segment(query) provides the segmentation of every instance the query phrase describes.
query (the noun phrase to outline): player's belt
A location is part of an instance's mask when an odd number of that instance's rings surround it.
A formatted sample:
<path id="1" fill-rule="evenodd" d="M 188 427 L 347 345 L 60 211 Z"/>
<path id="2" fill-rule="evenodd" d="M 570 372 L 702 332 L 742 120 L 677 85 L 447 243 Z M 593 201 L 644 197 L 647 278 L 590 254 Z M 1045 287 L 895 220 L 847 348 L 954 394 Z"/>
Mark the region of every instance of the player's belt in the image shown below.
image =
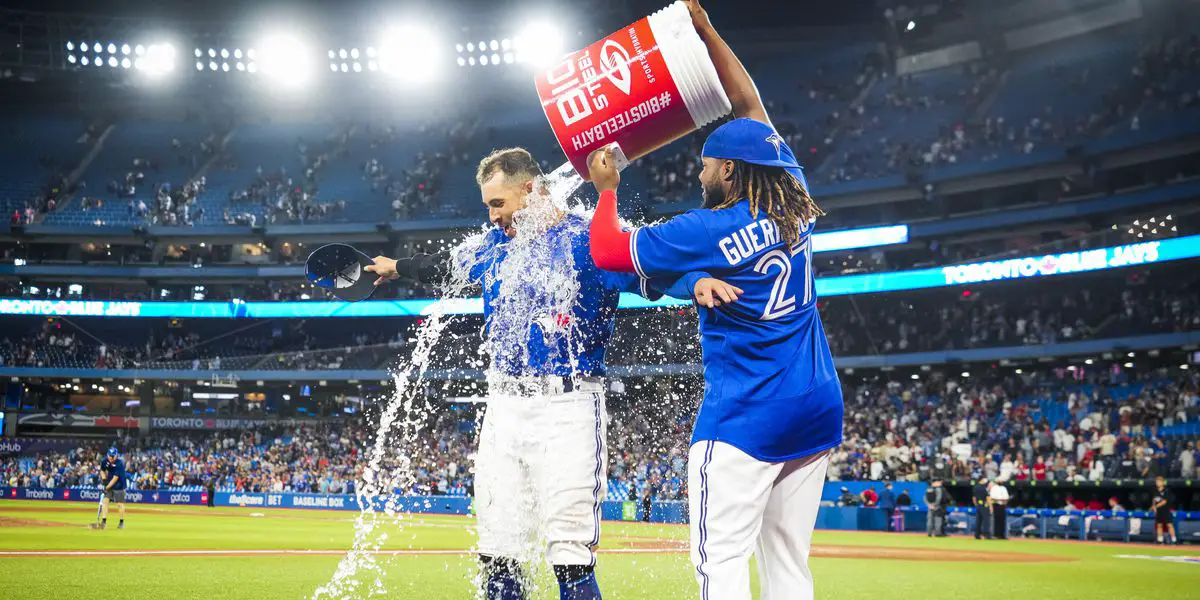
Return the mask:
<path id="1" fill-rule="evenodd" d="M 524 377 L 514 378 L 499 382 L 499 387 L 507 393 L 511 393 L 519 395 L 533 394 L 544 395 L 556 395 L 577 392 L 596 392 L 603 391 L 603 379 L 599 377 L 540 376 L 542 377 Z"/>

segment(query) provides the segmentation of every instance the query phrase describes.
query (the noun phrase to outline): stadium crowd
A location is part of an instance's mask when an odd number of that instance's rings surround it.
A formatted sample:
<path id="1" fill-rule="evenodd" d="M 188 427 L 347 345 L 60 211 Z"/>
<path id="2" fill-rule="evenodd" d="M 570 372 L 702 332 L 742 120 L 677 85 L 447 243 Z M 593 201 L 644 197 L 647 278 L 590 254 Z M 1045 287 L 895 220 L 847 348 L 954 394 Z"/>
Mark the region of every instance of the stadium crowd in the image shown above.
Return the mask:
<path id="1" fill-rule="evenodd" d="M 846 411 L 845 442 L 832 453 L 828 477 L 832 480 L 908 480 L 989 478 L 1004 481 L 1094 481 L 1119 478 L 1195 478 L 1198 449 L 1192 440 L 1160 434 L 1160 428 L 1200 420 L 1200 374 L 1193 370 L 1155 371 L 1138 378 L 1116 365 L 1028 372 L 957 374 L 934 371 L 913 380 L 844 380 Z M 120 441 L 135 488 L 201 488 L 211 484 L 217 490 L 353 493 L 373 431 L 372 420 L 360 416 L 345 421 L 263 426 L 201 434 L 159 434 Z M 633 498 L 685 499 L 686 457 L 694 404 L 686 380 L 660 377 L 623 382 L 629 386 L 612 411 L 609 431 L 610 489 L 625 491 Z M 473 484 L 470 463 L 475 444 L 473 419 L 450 411 L 435 411 L 413 439 L 384 458 L 389 473 L 408 473 L 396 480 L 397 489 L 416 494 L 471 494 Z M 95 486 L 103 446 L 83 442 L 76 450 L 0 459 L 0 482 L 29 487 Z"/>
<path id="2" fill-rule="evenodd" d="M 819 306 L 827 337 L 835 356 L 856 356 L 1008 346 L 1036 345 L 1136 335 L 1200 330 L 1200 279 L 1193 272 L 1153 271 L 1124 278 L 1111 278 L 1068 287 L 1046 282 L 1027 282 L 1012 286 L 821 299 Z M 85 321 L 51 321 L 30 318 L 23 332 L 18 322 L 0 338 L 0 364 L 19 366 L 60 366 L 118 368 L 150 364 L 173 369 L 220 368 L 220 361 L 243 357 L 257 368 L 311 370 L 380 367 L 405 351 L 409 324 L 371 325 L 368 331 L 342 330 L 336 339 L 304 332 L 302 320 L 250 323 L 244 333 L 197 331 L 187 324 L 130 337 L 127 333 L 92 336 Z M 608 360 L 617 365 L 696 363 L 700 357 L 695 310 L 684 307 L 621 315 L 616 322 L 616 340 Z M 442 345 L 447 356 L 473 356 L 478 347 L 478 334 L 449 337 Z M 1122 287 L 1117 293 L 1106 293 L 1107 283 Z"/>

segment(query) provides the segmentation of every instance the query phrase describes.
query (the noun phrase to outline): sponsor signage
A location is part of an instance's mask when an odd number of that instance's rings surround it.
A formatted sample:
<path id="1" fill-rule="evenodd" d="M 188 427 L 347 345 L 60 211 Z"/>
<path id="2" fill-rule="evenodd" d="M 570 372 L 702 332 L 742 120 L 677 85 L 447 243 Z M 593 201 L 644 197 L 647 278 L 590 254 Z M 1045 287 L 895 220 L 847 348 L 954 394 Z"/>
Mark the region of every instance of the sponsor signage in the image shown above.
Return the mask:
<path id="1" fill-rule="evenodd" d="M 0 487 L 0 498 L 15 500 L 97 501 L 101 498 L 101 490 L 97 488 L 24 488 Z M 204 505 L 207 501 L 207 493 L 203 492 L 168 490 L 131 490 L 126 491 L 126 503 L 142 504 L 189 505 Z"/>
<path id="2" fill-rule="evenodd" d="M 284 426 L 296 426 L 318 422 L 310 419 L 247 419 L 225 418 L 187 417 L 150 417 L 150 425 L 151 429 L 203 430 L 240 429 L 269 424 Z"/>
<path id="3" fill-rule="evenodd" d="M 0 439 L 0 456 L 14 456 L 34 454 L 41 452 L 54 451 L 65 451 L 77 448 L 82 445 L 79 440 L 25 439 L 19 438 L 15 439 Z"/>

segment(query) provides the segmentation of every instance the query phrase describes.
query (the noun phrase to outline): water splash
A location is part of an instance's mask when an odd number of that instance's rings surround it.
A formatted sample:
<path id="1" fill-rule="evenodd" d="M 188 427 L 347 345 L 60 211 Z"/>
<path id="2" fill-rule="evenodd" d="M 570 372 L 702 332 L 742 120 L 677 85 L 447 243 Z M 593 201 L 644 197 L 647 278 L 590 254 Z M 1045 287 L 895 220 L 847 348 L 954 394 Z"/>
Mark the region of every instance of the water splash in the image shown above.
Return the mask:
<path id="1" fill-rule="evenodd" d="M 587 220 L 565 219 L 570 215 L 585 216 L 581 203 L 568 200 L 584 182 L 568 163 L 537 181 L 524 209 L 514 214 L 515 238 L 496 244 L 489 238 L 495 234 L 487 227 L 467 237 L 451 251 L 450 278 L 439 287 L 443 299 L 462 298 L 475 286 L 499 287 L 478 352 L 491 358 L 486 377 L 492 390 L 512 382 L 508 366 L 529 364 L 531 341 L 537 335 L 554 358 L 565 358 L 574 370 L 580 345 L 573 320 L 561 317 L 572 314 L 580 289 L 570 241 L 578 231 L 569 231 L 568 235 L 546 235 L 552 227 L 586 228 Z M 416 478 L 412 466 L 412 447 L 428 423 L 435 407 L 425 391 L 426 375 L 437 361 L 433 353 L 453 317 L 445 313 L 450 302 L 434 303 L 427 320 L 417 329 L 415 346 L 410 357 L 400 362 L 392 374 L 396 390 L 383 407 L 378 428 L 357 489 L 360 512 L 355 521 L 354 545 L 341 560 L 330 581 L 316 590 L 314 600 L 386 596 L 385 567 L 376 555 L 388 540 L 387 524 L 402 528 L 405 517 L 398 490 L 411 490 Z M 452 369 L 476 362 L 467 349 L 437 367 Z M 531 548 L 530 555 L 537 555 L 541 548 Z"/>

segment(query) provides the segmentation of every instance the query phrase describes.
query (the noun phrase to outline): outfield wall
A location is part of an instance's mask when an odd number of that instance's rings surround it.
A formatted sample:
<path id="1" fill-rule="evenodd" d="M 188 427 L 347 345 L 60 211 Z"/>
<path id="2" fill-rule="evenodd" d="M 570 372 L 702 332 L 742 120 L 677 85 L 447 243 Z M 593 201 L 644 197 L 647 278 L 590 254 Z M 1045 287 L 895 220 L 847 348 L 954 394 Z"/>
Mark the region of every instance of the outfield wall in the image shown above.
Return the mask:
<path id="1" fill-rule="evenodd" d="M 1010 536 L 1073 539 L 1096 539 L 1114 541 L 1154 541 L 1153 514 L 1145 511 L 1116 512 L 1108 511 L 1067 511 L 1051 509 L 1014 509 L 1007 510 L 1007 528 Z M 359 497 L 350 495 L 271 493 L 216 492 L 213 499 L 214 506 L 328 510 L 359 510 Z M 878 508 L 823 506 L 818 511 L 816 529 L 874 531 L 887 531 L 896 527 L 886 511 Z M 686 501 L 668 501 L 651 504 L 649 519 L 644 519 L 642 503 L 607 501 L 601 505 L 602 519 L 610 521 L 648 521 L 658 523 L 683 524 L 687 522 Z M 464 515 L 473 514 L 469 497 L 437 496 L 404 496 L 395 498 L 394 510 L 410 513 Z M 99 501 L 102 492 L 95 488 L 30 488 L 0 487 L 0 498 L 11 500 L 78 501 Z M 207 492 L 164 490 L 127 490 L 126 503 L 195 506 L 205 506 L 208 502 Z M 1200 543 L 1200 512 L 1180 512 L 1173 513 L 1178 537 L 1184 542 Z M 968 507 L 951 507 L 947 519 L 947 533 L 972 535 L 975 523 L 975 510 Z M 925 531 L 928 513 L 922 506 L 901 508 L 898 513 L 904 531 Z M 384 499 L 376 499 L 376 510 L 384 509 Z"/>

